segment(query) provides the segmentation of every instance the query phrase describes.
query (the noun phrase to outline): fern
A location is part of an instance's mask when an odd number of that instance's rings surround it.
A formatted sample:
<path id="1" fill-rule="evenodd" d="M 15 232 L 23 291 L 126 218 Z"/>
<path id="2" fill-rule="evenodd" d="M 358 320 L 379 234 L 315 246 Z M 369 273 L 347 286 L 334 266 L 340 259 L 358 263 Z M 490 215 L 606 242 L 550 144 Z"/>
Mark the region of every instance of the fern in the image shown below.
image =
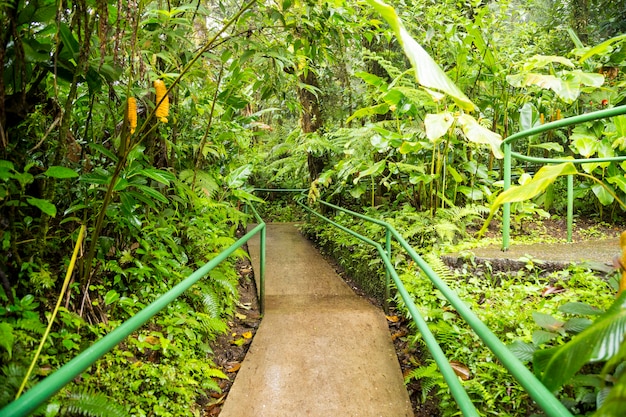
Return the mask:
<path id="1" fill-rule="evenodd" d="M 197 191 L 198 196 L 202 197 L 203 195 L 212 199 L 220 188 L 217 182 L 212 174 L 205 171 L 198 170 L 196 171 L 188 169 L 181 172 L 179 175 L 180 180 L 186 184 L 192 187 L 195 177 L 195 188 Z"/>
<path id="2" fill-rule="evenodd" d="M 213 338 L 214 335 L 226 333 L 228 329 L 226 322 L 218 318 L 212 316 L 201 312 L 197 312 L 196 317 L 202 330 L 209 338 Z"/>
<path id="3" fill-rule="evenodd" d="M 203 294 L 202 301 L 205 308 L 207 312 L 211 318 L 219 318 L 221 314 L 221 305 L 219 297 L 216 293 L 212 288 L 203 288 Z"/>
<path id="4" fill-rule="evenodd" d="M 429 394 L 434 387 L 444 384 L 443 377 L 438 368 L 435 362 L 431 362 L 428 366 L 419 367 L 414 369 L 407 374 L 405 378 L 405 385 L 411 381 L 415 380 L 420 382 L 422 402 L 425 402 Z"/>
<path id="5" fill-rule="evenodd" d="M 67 398 L 63 400 L 62 404 L 66 409 L 68 414 L 75 414 L 92 417 L 125 417 L 129 415 L 125 409 L 103 394 L 95 393 L 87 391 L 70 393 Z"/>
<path id="6" fill-rule="evenodd" d="M 444 263 L 438 255 L 432 252 L 429 252 L 425 254 L 424 253 L 423 258 L 430 266 L 442 279 L 447 280 L 452 280 L 456 278 L 448 266 Z"/>

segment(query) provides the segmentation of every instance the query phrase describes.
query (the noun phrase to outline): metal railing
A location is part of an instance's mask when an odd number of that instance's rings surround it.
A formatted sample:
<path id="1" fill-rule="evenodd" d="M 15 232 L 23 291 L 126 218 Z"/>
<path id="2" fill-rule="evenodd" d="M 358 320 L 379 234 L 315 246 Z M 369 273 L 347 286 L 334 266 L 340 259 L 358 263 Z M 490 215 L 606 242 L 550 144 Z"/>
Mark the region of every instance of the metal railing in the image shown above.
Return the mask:
<path id="1" fill-rule="evenodd" d="M 543 411 L 550 417 L 571 417 L 572 415 L 558 399 L 530 372 L 480 319 L 473 312 L 459 297 L 430 267 L 389 223 L 357 213 L 324 201 L 318 200 L 317 202 L 333 209 L 384 227 L 386 231 L 385 248 L 379 243 L 352 230 L 324 216 L 302 202 L 298 202 L 305 210 L 343 231 L 374 247 L 382 258 L 388 277 L 392 278 L 396 288 L 421 334 L 460 409 L 464 416 L 479 416 L 479 414 L 424 319 L 419 312 L 411 296 L 404 286 L 391 262 L 391 238 L 393 237 L 436 287 L 469 325 L 483 342 L 494 354 Z M 390 282 L 386 277 L 387 296 Z"/>
<path id="2" fill-rule="evenodd" d="M 504 191 L 508 190 L 511 186 L 512 157 L 520 160 L 545 164 L 558 164 L 566 162 L 577 164 L 592 163 L 613 162 L 626 161 L 626 156 L 622 156 L 603 158 L 570 159 L 547 158 L 526 156 L 512 150 L 512 143 L 517 140 L 548 131 L 584 122 L 626 114 L 626 105 L 597 111 L 562 119 L 544 124 L 515 134 L 510 136 L 503 141 L 502 146 L 504 154 Z M 573 202 L 574 198 L 573 189 L 573 175 L 567 175 L 567 230 L 568 242 L 572 241 L 573 217 Z M 502 246 L 502 250 L 508 250 L 510 243 L 510 229 L 511 203 L 506 203 L 503 205 L 502 228 L 503 239 Z"/>
<path id="3" fill-rule="evenodd" d="M 260 293 L 259 306 L 262 314 L 264 310 L 264 284 L 266 229 L 265 224 L 252 205 L 250 205 L 259 224 L 230 246 L 160 297 L 82 352 L 69 362 L 31 388 L 16 400 L 10 403 L 0 411 L 0 417 L 16 417 L 26 416 L 34 411 L 57 392 L 141 326 L 178 297 L 241 247 L 253 236 L 260 232 L 260 264 L 259 279 Z"/>

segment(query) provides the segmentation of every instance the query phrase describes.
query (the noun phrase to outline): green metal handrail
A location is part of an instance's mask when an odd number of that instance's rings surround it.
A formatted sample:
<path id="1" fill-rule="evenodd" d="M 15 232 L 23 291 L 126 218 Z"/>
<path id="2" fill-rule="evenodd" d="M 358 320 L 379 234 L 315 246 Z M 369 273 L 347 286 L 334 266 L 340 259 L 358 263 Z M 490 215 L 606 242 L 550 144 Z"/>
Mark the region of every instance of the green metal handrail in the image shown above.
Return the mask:
<path id="1" fill-rule="evenodd" d="M 478 413 L 472 403 L 441 349 L 418 310 L 391 263 L 391 236 L 395 239 L 427 276 L 485 344 L 495 355 L 543 411 L 550 417 L 571 417 L 572 415 L 546 387 L 512 353 L 497 337 L 473 312 L 460 298 L 431 268 L 390 224 L 318 199 L 318 203 L 384 227 L 386 231 L 386 250 L 378 243 L 358 233 L 327 218 L 303 203 L 297 202 L 306 210 L 336 227 L 375 247 L 382 259 L 387 273 L 391 276 L 402 299 L 422 335 L 427 346 L 438 366 L 464 416 L 477 416 Z"/>
<path id="2" fill-rule="evenodd" d="M 0 410 L 0 417 L 20 417 L 29 415 L 57 392 L 137 329 L 207 274 L 241 247 L 253 236 L 260 232 L 260 250 L 261 254 L 260 265 L 260 309 L 263 313 L 264 303 L 264 275 L 266 226 L 252 205 L 250 205 L 255 214 L 259 224 L 249 232 L 170 290 L 89 347 L 66 364 L 27 391 L 23 395 Z"/>
<path id="3" fill-rule="evenodd" d="M 528 129 L 510 136 L 502 142 L 502 146 L 504 154 L 504 191 L 508 190 L 511 185 L 511 167 L 512 157 L 529 162 L 537 162 L 547 164 L 557 164 L 567 162 L 575 164 L 611 162 L 626 161 L 626 156 L 622 156 L 606 158 L 566 159 L 536 157 L 526 156 L 512 150 L 512 142 L 530 136 L 555 129 L 589 121 L 626 114 L 626 105 L 597 111 L 558 120 Z M 568 240 L 570 243 L 572 239 L 573 217 L 573 175 L 567 175 L 568 198 L 567 211 L 567 232 Z M 504 203 L 503 208 L 502 230 L 503 236 L 502 250 L 508 250 L 510 243 L 510 227 L 511 203 Z"/>

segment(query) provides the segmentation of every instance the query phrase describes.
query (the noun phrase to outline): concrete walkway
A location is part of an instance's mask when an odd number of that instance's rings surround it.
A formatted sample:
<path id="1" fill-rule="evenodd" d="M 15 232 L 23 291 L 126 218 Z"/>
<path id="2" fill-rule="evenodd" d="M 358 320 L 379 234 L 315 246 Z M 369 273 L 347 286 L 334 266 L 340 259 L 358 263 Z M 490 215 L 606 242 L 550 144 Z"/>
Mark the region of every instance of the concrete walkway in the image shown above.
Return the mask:
<path id="1" fill-rule="evenodd" d="M 551 270 L 565 268 L 571 264 L 583 264 L 588 267 L 605 272 L 614 271 L 613 258 L 622 254 L 618 236 L 612 238 L 582 241 L 570 243 L 554 243 L 512 244 L 507 252 L 502 251 L 499 244 L 467 250 L 466 253 L 471 253 L 476 257 L 476 261 L 481 262 L 489 261 L 496 269 L 513 270 L 518 270 L 523 268 L 529 258 L 534 261 L 539 261 L 539 268 Z M 441 257 L 447 262 L 455 264 L 459 258 L 460 254 L 454 253 Z"/>
<path id="2" fill-rule="evenodd" d="M 267 224 L 266 281 L 266 308 L 265 315 L 222 409 L 219 417 L 284 417 L 316 416 L 323 417 L 399 417 L 414 416 L 384 315 L 381 311 L 354 294 L 333 269 L 291 223 Z M 258 276 L 259 247 L 257 238 L 248 243 L 255 270 Z"/>

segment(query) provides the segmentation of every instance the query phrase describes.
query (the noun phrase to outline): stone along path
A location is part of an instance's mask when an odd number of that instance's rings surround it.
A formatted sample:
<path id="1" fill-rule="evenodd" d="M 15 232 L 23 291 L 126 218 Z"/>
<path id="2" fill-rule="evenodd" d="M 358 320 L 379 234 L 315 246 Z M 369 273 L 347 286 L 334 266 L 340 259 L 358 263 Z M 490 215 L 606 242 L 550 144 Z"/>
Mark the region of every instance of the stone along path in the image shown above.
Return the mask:
<path id="1" fill-rule="evenodd" d="M 303 416 L 346 417 L 356 416 L 375 417 L 393 417 L 414 416 L 383 312 L 356 295 L 317 251 L 300 233 L 293 224 L 267 224 L 266 275 L 266 296 L 265 315 L 220 414 L 221 417 L 296 417 Z M 259 270 L 259 241 L 257 237 L 248 243 L 256 275 Z"/>

